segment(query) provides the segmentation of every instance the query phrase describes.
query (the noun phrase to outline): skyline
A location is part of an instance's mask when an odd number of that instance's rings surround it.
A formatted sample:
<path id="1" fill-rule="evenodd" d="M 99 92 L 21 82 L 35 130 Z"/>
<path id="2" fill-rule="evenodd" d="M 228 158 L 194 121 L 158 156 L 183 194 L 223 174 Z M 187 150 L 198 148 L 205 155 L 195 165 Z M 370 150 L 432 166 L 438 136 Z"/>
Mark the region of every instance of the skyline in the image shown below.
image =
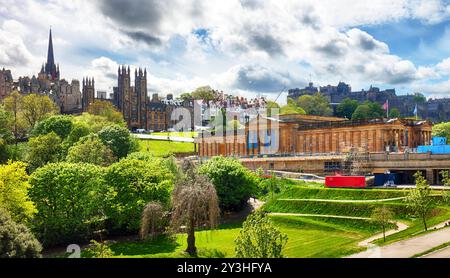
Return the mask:
<path id="1" fill-rule="evenodd" d="M 61 0 L 45 1 L 22 0 L 19 6 L 16 1 L 0 0 L 0 66 L 12 69 L 14 77 L 37 74 L 46 58 L 49 26 L 52 26 L 55 60 L 61 66 L 61 78 L 81 80 L 83 76 L 95 77 L 97 89 L 111 92 L 117 81 L 117 67 L 124 64 L 147 68 L 149 92 L 178 94 L 205 85 L 234 94 L 250 96 L 260 92 L 274 98 L 284 88 L 304 87 L 311 79 L 315 84 L 334 85 L 341 81 L 351 84 L 355 90 L 376 86 L 383 89 L 395 88 L 398 94 L 420 92 L 429 97 L 450 97 L 450 31 L 447 26 L 450 16 L 450 7 L 447 1 L 400 1 L 390 4 L 385 1 L 370 1 L 367 8 L 360 2 L 349 5 L 346 1 L 313 3 L 309 1 L 281 2 L 245 0 L 222 3 L 203 3 L 199 1 L 173 1 L 167 4 L 154 1 L 133 1 L 124 6 L 122 1 L 79 1 L 67 3 Z"/>

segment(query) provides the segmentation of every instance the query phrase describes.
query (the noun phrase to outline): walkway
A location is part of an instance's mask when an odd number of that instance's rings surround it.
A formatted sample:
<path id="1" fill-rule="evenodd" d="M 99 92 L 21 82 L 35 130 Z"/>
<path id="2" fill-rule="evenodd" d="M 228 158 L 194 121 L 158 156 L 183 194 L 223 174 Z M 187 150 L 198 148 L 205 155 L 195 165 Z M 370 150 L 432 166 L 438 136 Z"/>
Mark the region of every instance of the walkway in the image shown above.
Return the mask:
<path id="1" fill-rule="evenodd" d="M 385 246 L 379 247 L 373 247 L 365 251 L 350 256 L 347 258 L 408 258 L 412 257 L 417 254 L 421 253 L 448 242 L 450 238 L 450 229 L 445 228 L 440 230 L 397 242 Z M 441 224 L 435 227 L 439 227 L 443 224 Z"/>
<path id="2" fill-rule="evenodd" d="M 364 217 L 345 216 L 339 215 L 333 215 L 315 214 L 311 214 L 291 213 L 282 213 L 272 212 L 274 213 L 269 213 L 269 215 L 276 216 L 289 216 L 308 217 L 314 217 L 333 218 L 344 219 L 363 220 L 369 220 L 372 218 Z"/>
<path id="3" fill-rule="evenodd" d="M 317 202 L 346 203 L 365 203 L 384 202 L 402 200 L 406 198 L 407 197 L 395 197 L 397 198 L 380 199 L 360 200 L 353 200 L 333 199 L 301 199 L 287 198 L 283 199 L 283 198 L 278 199 L 278 200 L 285 201 L 304 201 Z"/>

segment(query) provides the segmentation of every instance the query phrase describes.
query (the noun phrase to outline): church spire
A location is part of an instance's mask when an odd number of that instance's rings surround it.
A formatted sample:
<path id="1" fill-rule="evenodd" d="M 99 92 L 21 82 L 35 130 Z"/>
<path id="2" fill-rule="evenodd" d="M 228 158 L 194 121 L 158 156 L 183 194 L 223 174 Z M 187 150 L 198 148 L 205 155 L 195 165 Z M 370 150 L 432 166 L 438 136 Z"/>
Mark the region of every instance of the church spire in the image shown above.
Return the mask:
<path id="1" fill-rule="evenodd" d="M 52 79 L 56 79 L 59 77 L 58 74 L 58 70 L 55 64 L 53 47 L 52 36 L 52 31 L 50 27 L 49 38 L 48 51 L 47 58 L 47 62 L 45 66 L 45 73 L 51 77 Z"/>

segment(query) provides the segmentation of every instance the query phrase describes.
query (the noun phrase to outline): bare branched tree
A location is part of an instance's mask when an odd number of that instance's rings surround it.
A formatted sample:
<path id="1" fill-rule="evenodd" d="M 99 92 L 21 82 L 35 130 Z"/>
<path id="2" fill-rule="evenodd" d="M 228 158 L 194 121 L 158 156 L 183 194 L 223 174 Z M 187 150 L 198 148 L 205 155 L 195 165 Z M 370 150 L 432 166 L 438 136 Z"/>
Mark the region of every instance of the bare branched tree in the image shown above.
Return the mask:
<path id="1" fill-rule="evenodd" d="M 218 197 L 214 186 L 207 177 L 198 174 L 192 162 L 185 160 L 182 166 L 183 173 L 176 186 L 173 192 L 172 198 L 173 208 L 172 212 L 171 225 L 174 231 L 180 231 L 185 225 L 187 236 L 187 247 L 186 252 L 192 256 L 197 256 L 197 250 L 195 244 L 195 232 L 196 228 L 209 228 L 213 229 L 217 226 L 219 215 Z"/>
<path id="2" fill-rule="evenodd" d="M 162 221 L 163 216 L 164 218 L 164 209 L 162 205 L 158 202 L 149 202 L 145 207 L 142 214 L 140 232 L 140 237 L 142 241 L 148 238 L 149 230 L 150 229 L 152 239 L 156 238 L 158 226 Z"/>

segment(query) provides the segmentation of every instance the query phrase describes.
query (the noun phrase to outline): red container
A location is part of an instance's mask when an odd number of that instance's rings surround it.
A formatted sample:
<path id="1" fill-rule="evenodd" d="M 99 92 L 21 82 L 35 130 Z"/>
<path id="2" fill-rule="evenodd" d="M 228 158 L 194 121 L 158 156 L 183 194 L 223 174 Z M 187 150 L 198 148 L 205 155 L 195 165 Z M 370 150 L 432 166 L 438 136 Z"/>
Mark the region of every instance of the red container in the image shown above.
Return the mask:
<path id="1" fill-rule="evenodd" d="M 325 179 L 325 185 L 326 187 L 339 188 L 365 188 L 366 186 L 365 176 L 327 176 Z"/>

